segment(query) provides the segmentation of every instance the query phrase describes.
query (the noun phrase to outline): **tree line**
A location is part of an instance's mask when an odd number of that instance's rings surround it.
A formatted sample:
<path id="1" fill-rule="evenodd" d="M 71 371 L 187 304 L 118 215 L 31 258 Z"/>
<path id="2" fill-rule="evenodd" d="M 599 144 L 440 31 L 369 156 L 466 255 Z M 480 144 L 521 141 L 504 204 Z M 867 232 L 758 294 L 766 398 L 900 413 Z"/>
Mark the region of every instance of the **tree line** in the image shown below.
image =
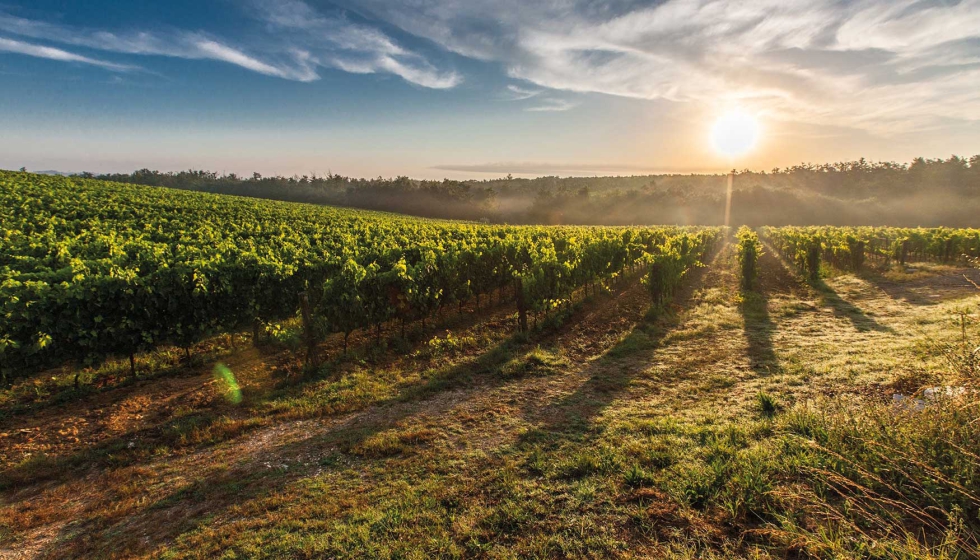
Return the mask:
<path id="1" fill-rule="evenodd" d="M 264 177 L 257 173 L 249 177 L 205 171 L 158 172 L 145 169 L 126 174 L 83 175 L 104 180 L 271 199 L 381 210 L 435 218 L 460 219 L 519 224 L 626 225 L 639 224 L 716 225 L 723 221 L 726 178 L 720 174 L 686 174 L 586 177 L 499 178 L 477 181 L 417 180 L 406 177 L 363 179 L 336 174 Z M 823 164 L 804 164 L 767 171 L 736 171 L 732 215 L 735 223 L 753 225 L 867 225 L 968 227 L 977 225 L 980 214 L 980 155 L 967 158 L 955 156 L 944 159 L 917 158 L 909 163 L 854 161 Z"/>

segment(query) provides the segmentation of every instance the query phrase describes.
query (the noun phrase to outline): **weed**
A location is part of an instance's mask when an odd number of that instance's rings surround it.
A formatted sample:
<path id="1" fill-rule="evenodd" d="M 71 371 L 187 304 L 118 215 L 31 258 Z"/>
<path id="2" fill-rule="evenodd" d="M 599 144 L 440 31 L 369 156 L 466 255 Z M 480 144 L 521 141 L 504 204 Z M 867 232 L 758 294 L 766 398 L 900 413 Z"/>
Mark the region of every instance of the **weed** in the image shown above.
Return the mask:
<path id="1" fill-rule="evenodd" d="M 773 418 L 782 408 L 775 397 L 761 390 L 756 396 L 756 408 L 761 415 L 766 418 Z"/>

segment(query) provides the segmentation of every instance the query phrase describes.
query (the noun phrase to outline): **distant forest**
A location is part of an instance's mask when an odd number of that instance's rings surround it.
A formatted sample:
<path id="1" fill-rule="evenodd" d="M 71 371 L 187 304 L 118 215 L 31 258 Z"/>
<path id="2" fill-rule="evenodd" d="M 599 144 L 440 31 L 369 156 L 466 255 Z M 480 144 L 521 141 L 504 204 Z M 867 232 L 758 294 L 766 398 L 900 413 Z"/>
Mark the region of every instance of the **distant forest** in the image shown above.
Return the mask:
<path id="1" fill-rule="evenodd" d="M 726 176 L 709 174 L 578 177 L 505 178 L 477 181 L 390 179 L 357 179 L 339 175 L 276 177 L 224 175 L 206 171 L 161 172 L 144 169 L 128 174 L 109 174 L 95 176 L 105 180 L 280 200 L 335 205 L 395 212 L 428 217 L 522 224 L 696 224 L 711 225 L 723 222 Z M 766 225 L 866 225 L 980 227 L 980 156 L 965 158 L 954 156 L 947 159 L 916 159 L 909 163 L 855 161 L 821 165 L 805 164 L 768 172 L 740 171 L 735 174 L 732 214 L 733 224 Z"/>

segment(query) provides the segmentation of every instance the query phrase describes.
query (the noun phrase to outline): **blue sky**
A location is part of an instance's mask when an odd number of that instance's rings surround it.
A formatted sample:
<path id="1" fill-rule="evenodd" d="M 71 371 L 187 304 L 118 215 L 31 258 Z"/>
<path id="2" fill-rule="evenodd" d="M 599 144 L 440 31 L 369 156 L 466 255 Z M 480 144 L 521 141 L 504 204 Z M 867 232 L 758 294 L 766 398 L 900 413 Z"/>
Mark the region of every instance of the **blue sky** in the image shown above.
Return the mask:
<path id="1" fill-rule="evenodd" d="M 719 170 L 733 165 L 765 169 L 802 162 L 866 158 L 906 161 L 913 157 L 980 154 L 980 2 L 781 0 L 554 1 L 384 0 L 228 0 L 110 1 L 0 0 L 0 168 L 125 171 L 140 167 L 293 174 L 332 171 L 354 176 L 491 177 L 506 174 L 589 174 Z M 757 148 L 734 163 L 711 150 L 706 132 L 719 116 L 736 109 L 756 115 L 764 130 Z"/>

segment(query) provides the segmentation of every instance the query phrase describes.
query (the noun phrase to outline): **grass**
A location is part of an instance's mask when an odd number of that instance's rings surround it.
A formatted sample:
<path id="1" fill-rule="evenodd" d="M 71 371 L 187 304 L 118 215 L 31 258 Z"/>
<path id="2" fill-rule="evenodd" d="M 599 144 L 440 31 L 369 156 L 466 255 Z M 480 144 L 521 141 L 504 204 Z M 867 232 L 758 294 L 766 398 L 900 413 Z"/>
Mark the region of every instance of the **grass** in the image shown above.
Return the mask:
<path id="1" fill-rule="evenodd" d="M 18 483 L 4 488 L 0 505 L 0 552 L 21 549 L 50 557 L 623 558 L 774 558 L 799 557 L 964 558 L 977 556 L 980 437 L 975 400 L 942 402 L 915 413 L 890 405 L 890 392 L 909 394 L 939 383 L 974 386 L 958 310 L 980 304 L 977 296 L 918 305 L 883 292 L 871 278 L 837 274 L 818 289 L 791 280 L 771 255 L 762 255 L 754 293 L 742 293 L 734 253 L 728 248 L 689 281 L 669 312 L 646 315 L 647 297 L 640 285 L 592 298 L 529 336 L 514 336 L 507 308 L 438 334 L 415 336 L 399 352 L 353 352 L 309 374 L 275 375 L 270 369 L 294 371 L 283 350 L 221 354 L 238 379 L 244 398 L 238 406 L 223 400 L 206 364 L 182 378 L 180 402 L 156 412 L 155 403 L 170 393 L 165 376 L 67 401 L 3 420 L 3 433 L 38 421 L 55 431 L 61 420 L 138 400 L 142 416 L 97 445 L 58 446 L 64 436 L 47 434 L 47 456 L 33 455 L 3 472 Z M 979 335 L 976 322 L 966 324 L 971 341 Z M 884 328 L 866 328 L 865 316 Z"/>
<path id="2" fill-rule="evenodd" d="M 756 395 L 758 412 L 765 418 L 773 418 L 782 408 L 775 397 L 763 391 L 761 391 Z"/>

